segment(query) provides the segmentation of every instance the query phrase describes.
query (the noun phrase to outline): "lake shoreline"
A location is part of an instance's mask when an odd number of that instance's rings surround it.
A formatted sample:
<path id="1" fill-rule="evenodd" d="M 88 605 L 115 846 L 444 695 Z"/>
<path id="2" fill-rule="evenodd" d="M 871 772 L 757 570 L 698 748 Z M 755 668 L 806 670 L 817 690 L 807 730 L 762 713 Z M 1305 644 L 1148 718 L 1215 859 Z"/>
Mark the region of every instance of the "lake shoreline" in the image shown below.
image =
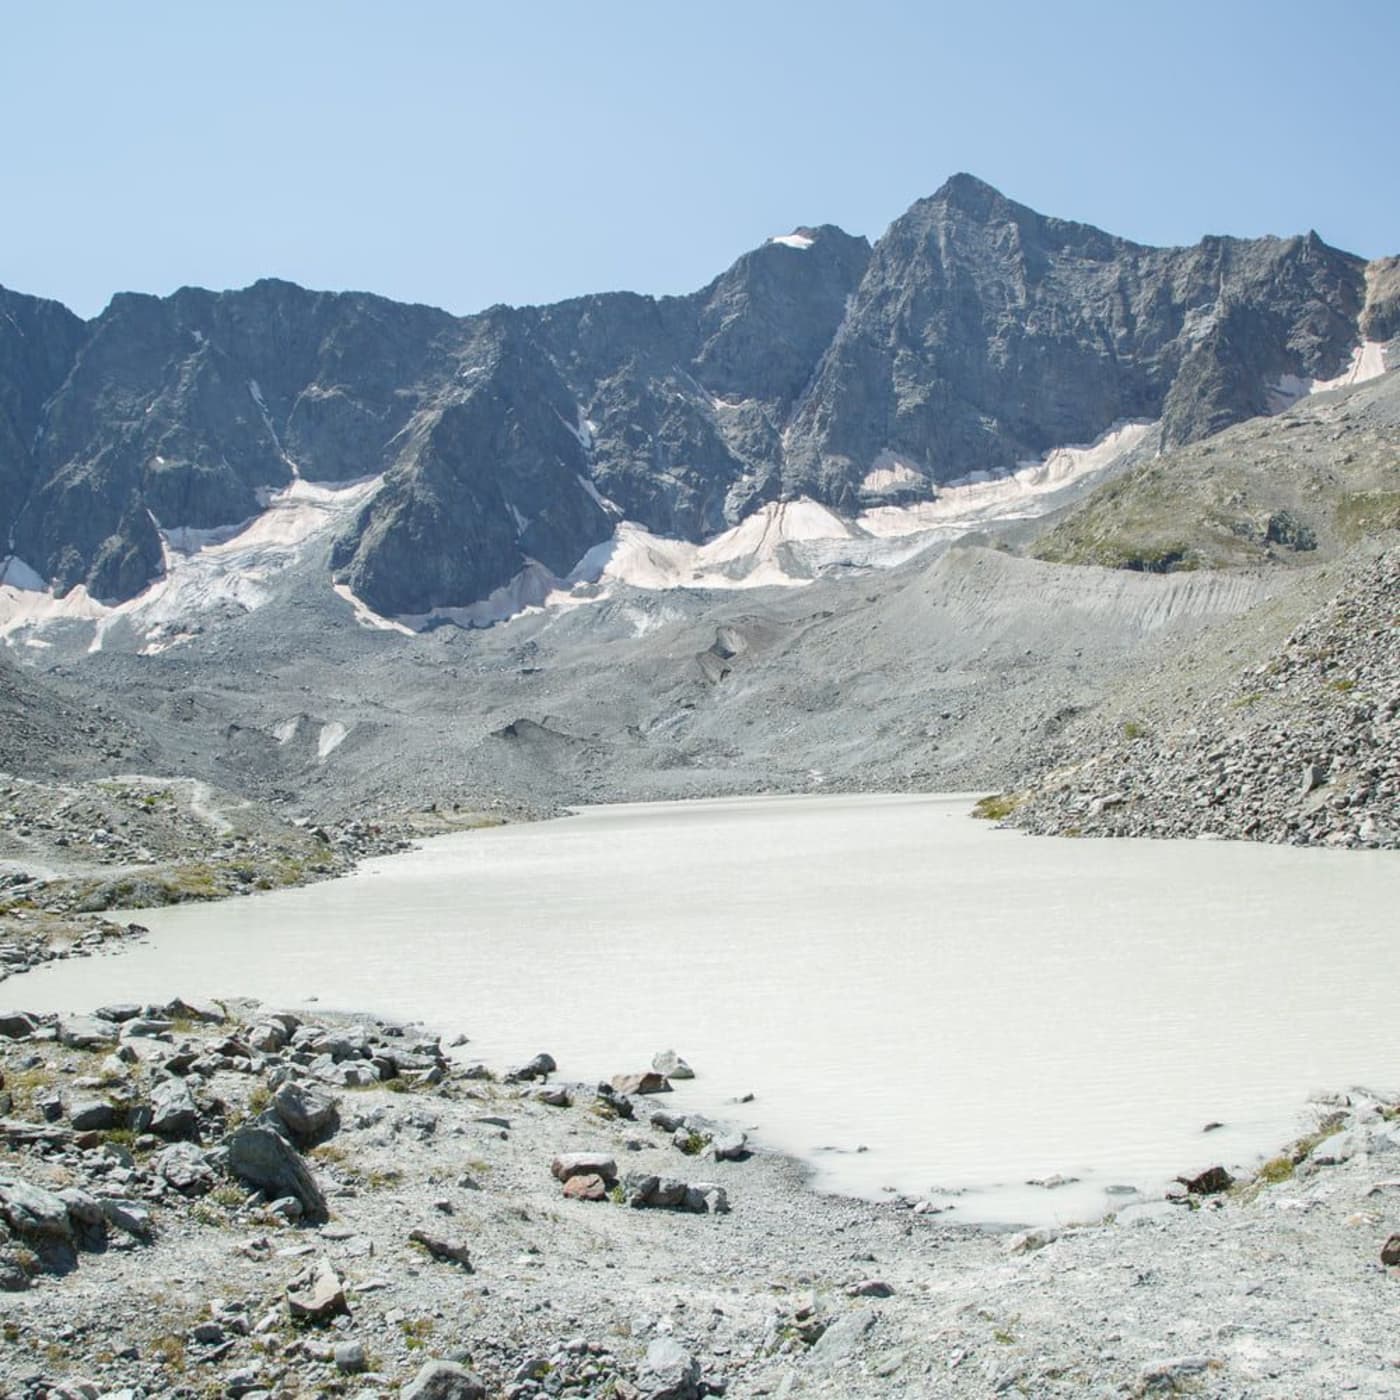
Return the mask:
<path id="1" fill-rule="evenodd" d="M 1255 1182 L 1127 1212 L 1091 1225 L 1000 1234 L 911 1209 L 815 1192 L 804 1164 L 766 1151 L 717 1161 L 713 1145 L 682 1151 L 663 1115 L 678 1096 L 626 1094 L 573 1080 L 566 1066 L 528 1078 L 464 1064 L 419 1030 L 373 1017 L 302 1013 L 290 1019 L 261 1005 L 136 1007 L 125 1022 L 39 1021 L 26 1039 L 0 1039 L 0 1065 L 15 1103 L 5 1119 L 0 1181 L 67 1192 L 74 1232 L 90 1198 L 106 1213 L 100 1248 L 78 1239 L 65 1273 L 36 1272 L 25 1291 L 3 1295 L 8 1340 L 0 1365 L 5 1394 L 31 1394 L 36 1375 L 175 1395 L 184 1377 L 240 1377 L 273 1395 L 380 1392 L 409 1382 L 432 1359 L 469 1365 L 491 1393 L 519 1397 L 537 1361 L 565 1376 L 582 1396 L 659 1396 L 654 1366 L 679 1349 L 691 1394 L 978 1395 L 1020 1389 L 1043 1395 L 1142 1393 L 1202 1382 L 1214 1396 L 1385 1390 L 1396 1374 L 1385 1320 L 1394 1283 L 1378 1256 L 1399 1186 L 1398 1105 L 1363 1101 L 1331 1105 L 1333 1131 Z M 299 1218 L 276 1189 L 257 1194 L 222 1155 L 233 1133 L 284 1113 L 305 1127 L 323 1101 L 335 1101 L 336 1126 L 299 1141 L 328 1219 Z M 71 1120 L 99 1101 L 145 1106 L 177 1098 L 187 1088 L 196 1116 L 181 1130 L 78 1130 Z M 335 1274 L 347 1311 L 296 1322 L 286 1288 L 322 1263 Z M 699 1193 L 690 1210 L 633 1202 L 646 1183 L 672 1178 Z M 13 1227 L 0 1256 L 40 1256 L 63 1242 Z M 591 1200 L 586 1175 L 557 1163 L 595 1153 L 604 1199 Z M 59 1099 L 58 1121 L 45 1123 L 44 1099 Z"/>

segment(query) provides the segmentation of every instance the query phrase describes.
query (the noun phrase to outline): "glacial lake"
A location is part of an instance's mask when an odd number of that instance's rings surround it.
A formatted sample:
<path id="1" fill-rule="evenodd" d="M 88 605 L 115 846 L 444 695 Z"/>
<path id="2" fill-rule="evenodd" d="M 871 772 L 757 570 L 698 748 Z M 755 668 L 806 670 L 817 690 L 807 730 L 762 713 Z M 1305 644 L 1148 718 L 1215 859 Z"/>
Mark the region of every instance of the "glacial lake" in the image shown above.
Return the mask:
<path id="1" fill-rule="evenodd" d="M 1125 1186 L 1155 1193 L 1176 1173 L 1256 1163 L 1302 1129 L 1310 1091 L 1400 1087 L 1394 989 L 1400 984 L 1400 856 L 1210 841 L 1156 842 L 1037 839 L 971 820 L 966 796 L 816 796 L 597 807 L 561 820 L 436 838 L 411 852 L 370 862 L 350 878 L 291 891 L 140 914 L 152 937 L 126 954 L 52 964 L 5 986 L 2 999 L 34 1009 L 85 1011 L 106 1001 L 244 995 L 281 1007 L 367 1010 L 471 1037 L 462 1054 L 504 1067 L 547 1049 L 567 1080 L 589 1081 L 647 1067 L 656 1051 L 674 1047 L 698 1071 L 665 1105 L 719 1116 L 813 1165 L 817 1187 L 877 1197 L 892 1190 L 953 1208 L 949 1219 L 1006 1223 L 1086 1219 L 1123 1202 Z M 1025 1184 L 1055 1175 L 1080 1180 L 1052 1190 Z"/>

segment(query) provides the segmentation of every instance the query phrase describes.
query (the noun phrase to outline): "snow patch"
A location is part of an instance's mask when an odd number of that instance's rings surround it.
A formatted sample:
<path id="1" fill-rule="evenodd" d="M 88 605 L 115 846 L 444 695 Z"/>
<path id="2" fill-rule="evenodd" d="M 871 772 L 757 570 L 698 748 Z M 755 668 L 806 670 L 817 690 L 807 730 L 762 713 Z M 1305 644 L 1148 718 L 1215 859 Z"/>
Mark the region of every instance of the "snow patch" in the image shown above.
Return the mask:
<path id="1" fill-rule="evenodd" d="M 1283 412 L 1304 398 L 1316 394 L 1359 385 L 1386 373 L 1385 345 L 1381 342 L 1365 340 L 1355 348 L 1347 368 L 1338 376 L 1329 380 L 1316 380 L 1291 374 L 1282 375 L 1267 388 L 1269 412 L 1275 414 Z"/>
<path id="2" fill-rule="evenodd" d="M 356 622 L 363 627 L 373 630 L 395 631 L 407 635 L 414 635 L 414 629 L 392 619 L 376 613 L 354 594 L 348 584 L 338 583 L 332 585 L 333 592 L 351 606 Z"/>
<path id="3" fill-rule="evenodd" d="M 283 721 L 274 726 L 272 732 L 279 746 L 285 746 L 295 738 L 300 728 L 302 717 L 299 715 Z"/>
<path id="4" fill-rule="evenodd" d="M 47 590 L 45 580 L 28 564 L 17 556 L 12 555 L 4 558 L 0 565 L 0 586 L 6 586 L 22 591 L 39 592 Z"/>
<path id="5" fill-rule="evenodd" d="M 927 486 L 928 476 L 910 461 L 886 449 L 877 455 L 871 469 L 863 479 L 861 485 L 862 492 L 878 494 L 906 488 Z"/>
<path id="6" fill-rule="evenodd" d="M 813 246 L 815 239 L 802 233 L 795 232 L 790 234 L 773 236 L 768 239 L 768 244 L 774 244 L 798 250 L 807 250 Z"/>
<path id="7" fill-rule="evenodd" d="M 858 518 L 859 527 L 880 538 L 893 538 L 933 530 L 961 533 L 993 520 L 1024 518 L 1044 513 L 1056 495 L 1093 475 L 1107 470 L 1143 440 L 1153 424 L 1138 422 L 1117 425 L 1090 445 L 1057 448 L 1038 461 L 1023 464 L 1014 472 L 1000 475 L 984 472 L 972 473 L 942 489 L 936 500 L 901 506 L 872 507 Z"/>
<path id="8" fill-rule="evenodd" d="M 323 725 L 319 732 L 317 744 L 318 761 L 323 762 L 343 743 L 349 731 L 345 725 L 339 722 L 332 721 Z"/>
<path id="9" fill-rule="evenodd" d="M 127 618 L 144 641 L 141 654 L 154 655 L 190 638 L 200 616 L 229 608 L 251 612 L 269 600 L 273 579 L 303 557 L 309 543 L 336 528 L 378 490 L 382 477 L 374 476 L 347 483 L 314 483 L 299 478 L 270 496 L 267 510 L 239 525 L 210 530 L 180 529 L 161 530 L 164 574 L 135 598 L 115 606 L 98 603 L 80 586 L 58 600 L 48 593 L 14 587 L 8 580 L 0 586 L 0 636 L 61 621 L 87 621 L 96 623 L 88 651 L 101 651 L 112 628 Z"/>

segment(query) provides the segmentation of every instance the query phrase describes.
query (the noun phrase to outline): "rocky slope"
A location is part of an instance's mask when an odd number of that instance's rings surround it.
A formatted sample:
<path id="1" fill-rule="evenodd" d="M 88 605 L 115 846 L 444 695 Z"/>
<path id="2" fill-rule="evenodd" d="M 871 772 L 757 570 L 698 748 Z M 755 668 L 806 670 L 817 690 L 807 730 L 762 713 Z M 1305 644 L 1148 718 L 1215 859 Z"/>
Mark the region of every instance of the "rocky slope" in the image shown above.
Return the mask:
<path id="1" fill-rule="evenodd" d="M 1137 717 L 1120 719 L 1117 733 L 1104 734 L 1104 723 L 1074 736 L 1075 759 L 1035 782 L 1009 818 L 1015 824 L 1035 832 L 1079 835 L 1216 836 L 1290 843 L 1400 849 L 1400 544 L 1348 561 L 1336 596 L 1294 628 L 1282 646 L 1255 660 L 1220 688 L 1189 697 L 1181 689 L 1182 674 L 1162 669 L 1134 679 L 1133 688 L 1144 704 Z"/>
<path id="2" fill-rule="evenodd" d="M 1163 572 L 1204 567 L 1232 569 L 1272 565 L 1305 566 L 1338 557 L 1364 537 L 1400 527 L 1400 372 L 1390 372 L 1357 386 L 1313 395 L 1275 417 L 1253 419 L 1200 442 L 1140 463 L 1096 491 L 1032 544 L 1029 552 L 1046 560 Z"/>
<path id="3" fill-rule="evenodd" d="M 1361 1091 L 1314 1105 L 1310 1134 L 1267 1164 L 1226 1169 L 1203 1151 L 1165 1198 L 1132 1201 L 1103 1223 L 1000 1235 L 959 1228 L 913 1199 L 874 1204 L 812 1195 L 790 1161 L 749 1150 L 742 1135 L 686 1114 L 683 1083 L 640 1074 L 599 1086 L 571 1083 L 547 1055 L 501 1078 L 447 1050 L 421 1028 L 238 1004 L 176 1003 L 110 1006 L 91 1017 L 0 1016 L 0 1285 L 5 1291 L 0 1389 L 15 1400 L 179 1396 L 398 1395 L 472 1400 L 564 1395 L 613 1400 L 698 1400 L 702 1395 L 935 1396 L 1204 1393 L 1223 1398 L 1394 1392 L 1400 1358 L 1387 1325 L 1400 1240 L 1386 1237 L 1400 1143 L 1393 1096 Z"/>
<path id="4" fill-rule="evenodd" d="M 333 559 L 339 577 L 376 611 L 413 616 L 478 602 L 535 562 L 562 576 L 609 538 L 619 515 L 662 535 L 704 540 L 768 502 L 808 496 L 842 510 L 926 498 L 966 472 L 1004 469 L 1062 444 L 1091 441 L 1123 418 L 1160 419 L 1165 443 L 1190 442 L 1274 405 L 1278 384 L 1328 379 L 1345 371 L 1360 336 L 1394 333 L 1394 269 L 1331 249 L 1314 234 L 1286 240 L 1207 239 L 1194 249 L 1150 249 L 1032 212 L 968 176 L 957 176 L 898 220 L 874 248 L 830 226 L 803 229 L 759 247 L 694 295 L 655 299 L 618 292 L 540 308 L 499 308 L 465 319 L 360 294 L 320 294 L 273 281 L 222 294 L 186 288 L 167 298 L 123 294 L 86 326 L 55 305 L 5 292 L 0 320 L 0 524 L 15 576 L 65 592 L 80 585 L 102 600 L 130 599 L 163 571 L 169 550 L 248 520 L 296 479 L 338 483 L 383 473 L 379 494 L 359 511 Z"/>

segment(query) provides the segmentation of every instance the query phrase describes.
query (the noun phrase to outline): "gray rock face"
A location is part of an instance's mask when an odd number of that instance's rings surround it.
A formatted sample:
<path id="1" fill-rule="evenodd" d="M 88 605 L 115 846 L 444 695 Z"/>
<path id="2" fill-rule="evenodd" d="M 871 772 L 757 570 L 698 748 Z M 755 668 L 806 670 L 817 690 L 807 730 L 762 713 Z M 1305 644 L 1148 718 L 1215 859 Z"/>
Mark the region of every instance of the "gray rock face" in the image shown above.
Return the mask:
<path id="1" fill-rule="evenodd" d="M 150 1098 L 151 1117 L 150 1130 L 167 1138 L 184 1138 L 194 1134 L 198 1127 L 198 1114 L 195 1102 L 188 1087 L 181 1080 L 171 1079 L 156 1085 L 152 1090 Z"/>
<path id="2" fill-rule="evenodd" d="M 877 246 L 853 305 L 795 416 L 783 469 L 784 490 L 810 492 L 836 504 L 857 504 L 861 480 L 882 448 L 897 453 L 938 484 L 975 469 L 1007 468 L 1058 445 L 1092 440 L 1119 418 L 1162 418 L 1165 442 L 1183 443 L 1268 409 L 1267 384 L 1284 373 L 1323 378 L 1341 371 L 1355 342 L 1364 293 L 1364 263 L 1324 245 L 1314 234 L 1289 240 L 1209 238 L 1191 249 L 1147 249 L 1082 225 L 1040 216 L 968 175 L 958 175 L 895 222 Z"/>
<path id="3" fill-rule="evenodd" d="M 401 1400 L 485 1400 L 486 1389 L 478 1375 L 455 1363 L 435 1360 L 425 1364 L 411 1383 L 400 1391 Z"/>
<path id="4" fill-rule="evenodd" d="M 645 1360 L 638 1374 L 638 1387 L 646 1400 L 696 1400 L 701 1373 L 698 1361 L 677 1342 L 670 1337 L 659 1337 L 650 1343 Z"/>
<path id="5" fill-rule="evenodd" d="M 301 1202 L 307 1220 L 322 1224 L 328 1217 L 326 1202 L 311 1173 L 294 1148 L 280 1135 L 268 1128 L 249 1126 L 237 1130 L 227 1139 L 228 1167 L 231 1172 L 262 1189 L 270 1199 L 292 1196 Z"/>
<path id="6" fill-rule="evenodd" d="M 278 1088 L 273 1098 L 273 1107 L 278 1117 L 299 1144 L 311 1143 L 334 1129 L 339 1121 L 337 1103 L 331 1096 L 317 1089 L 288 1080 Z"/>
<path id="7" fill-rule="evenodd" d="M 508 584 L 532 562 L 562 576 L 610 535 L 618 512 L 658 532 L 703 540 L 767 501 L 806 494 L 839 508 L 928 495 L 969 470 L 1003 468 L 1064 443 L 1088 441 L 1124 417 L 1162 418 L 1166 443 L 1187 442 L 1270 407 L 1269 385 L 1282 375 L 1327 378 L 1343 369 L 1359 330 L 1383 339 L 1400 331 L 1400 276 L 1391 260 L 1367 265 L 1317 239 L 1207 239 L 1193 249 L 1152 249 L 1035 213 L 964 174 L 909 209 L 874 246 L 826 225 L 754 249 L 693 295 L 655 299 L 622 292 L 460 318 L 359 294 L 322 294 L 272 280 L 226 294 L 186 288 L 165 299 L 123 293 L 87 325 L 55 304 L 0 291 L 0 542 L 62 592 L 80 583 L 101 599 L 128 599 L 162 571 L 162 530 L 236 526 L 294 477 L 338 482 L 384 472 L 383 485 L 335 549 L 332 569 L 376 610 L 405 616 L 471 603 Z M 882 452 L 897 453 L 910 469 L 893 485 L 863 484 Z"/>
<path id="8" fill-rule="evenodd" d="M 67 1203 L 57 1194 L 15 1177 L 0 1177 L 0 1216 L 14 1232 L 23 1238 L 35 1240 L 68 1240 L 73 1235 Z"/>

